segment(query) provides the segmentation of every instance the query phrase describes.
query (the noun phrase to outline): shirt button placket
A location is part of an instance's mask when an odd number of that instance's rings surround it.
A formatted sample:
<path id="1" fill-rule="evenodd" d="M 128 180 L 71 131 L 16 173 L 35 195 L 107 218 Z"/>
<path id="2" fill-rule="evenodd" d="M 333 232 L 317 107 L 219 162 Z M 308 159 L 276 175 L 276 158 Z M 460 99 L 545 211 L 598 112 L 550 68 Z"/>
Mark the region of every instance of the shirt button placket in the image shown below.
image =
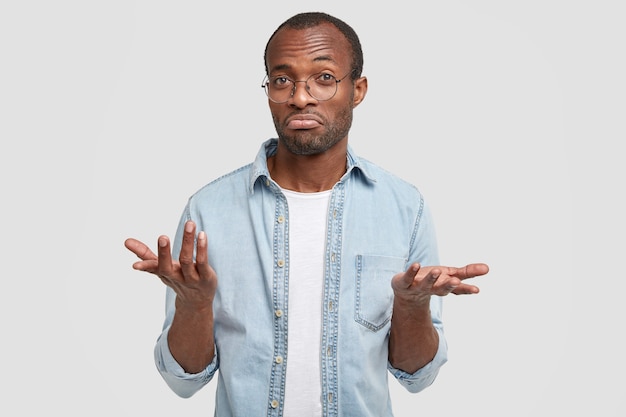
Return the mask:
<path id="1" fill-rule="evenodd" d="M 338 306 L 336 305 L 338 301 L 340 280 L 340 265 L 341 254 L 340 250 L 342 237 L 341 232 L 341 204 L 343 192 L 343 187 L 337 187 L 333 196 L 332 219 L 329 233 L 330 233 L 329 241 L 331 242 L 330 253 L 328 269 L 329 277 L 327 293 L 328 301 L 328 330 L 326 352 L 327 375 L 326 406 L 327 416 L 337 416 L 337 394 L 338 390 L 337 383 L 337 370 L 336 351 L 338 332 Z"/>
<path id="2" fill-rule="evenodd" d="M 274 325 L 274 355 L 269 396 L 269 408 L 268 416 L 278 416 L 282 411 L 282 401 L 284 394 L 286 341 L 286 323 L 284 319 L 286 311 L 286 301 L 287 275 L 286 260 L 288 256 L 288 248 L 286 247 L 287 235 L 286 201 L 277 193 L 277 208 L 275 220 L 274 237 L 274 265 L 273 290 L 274 310 L 273 312 L 275 320 Z"/>

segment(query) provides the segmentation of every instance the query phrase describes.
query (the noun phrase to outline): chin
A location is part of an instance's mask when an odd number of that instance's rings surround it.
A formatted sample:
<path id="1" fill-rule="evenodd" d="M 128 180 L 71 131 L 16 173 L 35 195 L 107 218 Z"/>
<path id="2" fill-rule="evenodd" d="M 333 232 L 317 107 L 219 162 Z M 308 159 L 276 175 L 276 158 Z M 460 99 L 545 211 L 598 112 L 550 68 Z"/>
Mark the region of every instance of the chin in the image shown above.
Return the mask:
<path id="1" fill-rule="evenodd" d="M 296 134 L 297 135 L 279 135 L 279 139 L 288 151 L 296 155 L 307 156 L 320 154 L 325 152 L 332 148 L 339 141 L 334 139 L 330 140 L 322 136 L 322 137 L 317 136 Z"/>

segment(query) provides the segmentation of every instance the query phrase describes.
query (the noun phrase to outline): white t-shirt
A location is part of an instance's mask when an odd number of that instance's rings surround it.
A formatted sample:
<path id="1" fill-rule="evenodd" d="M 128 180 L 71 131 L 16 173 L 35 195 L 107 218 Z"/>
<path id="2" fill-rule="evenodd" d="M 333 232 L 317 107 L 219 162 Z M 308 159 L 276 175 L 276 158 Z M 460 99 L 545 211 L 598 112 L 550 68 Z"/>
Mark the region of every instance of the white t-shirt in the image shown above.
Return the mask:
<path id="1" fill-rule="evenodd" d="M 320 357 L 322 306 L 324 274 L 324 258 L 327 216 L 331 190 L 315 193 L 302 193 L 283 190 L 288 202 L 289 236 L 288 342 L 284 413 L 284 417 L 306 417 L 321 416 L 321 390 Z"/>

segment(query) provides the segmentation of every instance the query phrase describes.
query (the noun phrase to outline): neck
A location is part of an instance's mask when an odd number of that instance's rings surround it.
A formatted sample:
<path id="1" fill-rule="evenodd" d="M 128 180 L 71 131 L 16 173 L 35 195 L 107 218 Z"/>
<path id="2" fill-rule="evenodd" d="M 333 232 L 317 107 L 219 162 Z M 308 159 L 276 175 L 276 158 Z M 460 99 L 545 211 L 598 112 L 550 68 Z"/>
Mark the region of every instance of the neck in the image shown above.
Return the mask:
<path id="1" fill-rule="evenodd" d="M 347 138 L 325 152 L 313 155 L 297 155 L 290 152 L 281 145 L 280 140 L 276 154 L 268 158 L 268 168 L 272 179 L 285 189 L 303 193 L 317 192 L 329 190 L 339 181 L 346 171 L 347 155 Z"/>

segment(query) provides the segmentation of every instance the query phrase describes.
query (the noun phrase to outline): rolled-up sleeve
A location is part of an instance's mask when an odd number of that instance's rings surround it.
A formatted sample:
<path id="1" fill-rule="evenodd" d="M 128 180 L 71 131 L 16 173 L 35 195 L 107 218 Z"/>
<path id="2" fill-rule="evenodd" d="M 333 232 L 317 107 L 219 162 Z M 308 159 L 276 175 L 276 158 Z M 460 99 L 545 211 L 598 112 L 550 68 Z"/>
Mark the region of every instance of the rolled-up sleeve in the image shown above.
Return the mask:
<path id="1" fill-rule="evenodd" d="M 443 303 L 442 297 L 432 295 L 430 303 L 431 316 L 433 325 L 437 332 L 439 341 L 437 352 L 430 362 L 412 374 L 405 372 L 394 367 L 388 362 L 388 369 L 392 374 L 409 392 L 416 393 L 421 391 L 432 384 L 436 378 L 440 368 L 448 361 L 448 353 L 447 342 L 444 335 L 442 319 L 441 320 Z"/>
<path id="2" fill-rule="evenodd" d="M 167 384 L 175 393 L 181 397 L 186 398 L 190 397 L 194 394 L 210 381 L 213 377 L 218 368 L 218 359 L 216 353 L 211 363 L 201 372 L 194 374 L 187 373 L 177 362 L 171 354 L 167 340 L 167 336 L 169 331 L 169 326 L 162 333 L 158 339 L 154 351 L 155 363 L 159 372 Z"/>
<path id="3" fill-rule="evenodd" d="M 427 364 L 412 374 L 403 371 L 393 367 L 389 362 L 387 366 L 392 375 L 397 379 L 400 384 L 410 392 L 415 393 L 419 392 L 431 385 L 435 381 L 440 369 L 447 361 L 447 344 L 441 327 L 435 326 L 439 336 L 439 342 L 438 349 L 433 359 Z"/>

